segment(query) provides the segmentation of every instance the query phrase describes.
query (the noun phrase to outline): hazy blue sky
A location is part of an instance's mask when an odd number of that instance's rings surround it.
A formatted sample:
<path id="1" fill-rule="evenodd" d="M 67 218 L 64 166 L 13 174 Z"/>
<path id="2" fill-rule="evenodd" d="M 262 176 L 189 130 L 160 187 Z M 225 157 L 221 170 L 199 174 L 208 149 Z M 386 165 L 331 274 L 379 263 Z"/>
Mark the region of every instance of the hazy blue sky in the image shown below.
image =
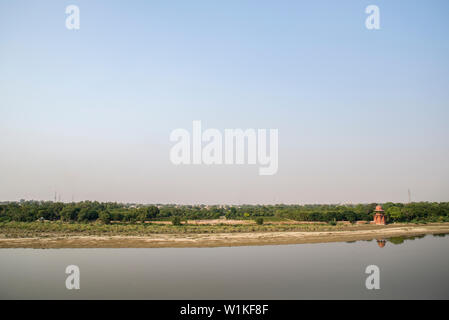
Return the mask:
<path id="1" fill-rule="evenodd" d="M 35 199 L 52 199 L 56 190 L 64 201 L 94 200 L 157 203 L 315 203 L 407 201 L 408 187 L 415 201 L 449 201 L 449 0 L 395 0 L 233 1 L 118 1 L 104 0 L 0 1 L 0 200 Z M 205 128 L 279 128 L 279 172 L 273 176 L 258 176 L 258 166 L 174 166 L 169 160 L 169 133 L 178 127 L 191 130 L 192 120 L 201 120 Z M 65 7 L 70 4 L 79 5 L 81 17 L 80 30 L 72 31 L 65 28 Z M 365 8 L 372 4 L 380 6 L 381 30 L 367 30 Z"/>

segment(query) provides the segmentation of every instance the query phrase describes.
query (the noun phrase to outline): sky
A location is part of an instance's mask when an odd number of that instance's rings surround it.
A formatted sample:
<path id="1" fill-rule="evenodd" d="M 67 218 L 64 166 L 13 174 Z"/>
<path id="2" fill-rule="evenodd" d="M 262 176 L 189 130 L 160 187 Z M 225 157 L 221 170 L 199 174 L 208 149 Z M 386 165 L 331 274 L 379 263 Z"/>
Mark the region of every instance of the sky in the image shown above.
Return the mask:
<path id="1" fill-rule="evenodd" d="M 25 199 L 54 200 L 55 191 L 64 202 L 88 200 L 147 203 L 218 204 L 335 203 L 408 202 L 408 188 L 414 201 L 449 201 L 449 25 L 447 0 L 420 1 L 416 0 L 334 0 L 296 1 L 279 0 L 175 1 L 48 0 L 38 1 L 0 0 L 0 201 Z M 201 120 L 203 128 L 279 129 L 279 167 L 276 175 L 260 176 L 256 165 L 174 165 L 168 157 L 173 144 L 168 138 L 174 129 L 184 128 L 191 132 L 193 120 Z M 80 8 L 80 30 L 67 30 L 65 7 L 74 4 Z M 380 30 L 367 30 L 365 7 L 376 4 L 380 10 Z"/>

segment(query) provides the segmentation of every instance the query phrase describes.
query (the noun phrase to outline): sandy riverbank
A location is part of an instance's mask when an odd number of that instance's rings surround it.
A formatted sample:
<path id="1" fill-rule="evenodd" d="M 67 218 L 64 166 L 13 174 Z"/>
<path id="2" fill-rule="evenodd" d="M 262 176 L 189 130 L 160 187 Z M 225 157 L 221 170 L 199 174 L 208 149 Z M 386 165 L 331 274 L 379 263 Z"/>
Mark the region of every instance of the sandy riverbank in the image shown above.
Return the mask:
<path id="1" fill-rule="evenodd" d="M 370 230 L 307 232 L 263 232 L 241 233 L 195 234 L 153 234 L 146 236 L 73 236 L 38 238 L 0 238 L 0 248 L 151 248 L 174 247 L 209 247 L 232 246 L 293 244 L 335 242 L 378 239 L 401 236 L 412 236 L 426 234 L 434 234 L 449 233 L 449 224 L 429 224 L 431 225 L 408 226 L 388 227 Z"/>

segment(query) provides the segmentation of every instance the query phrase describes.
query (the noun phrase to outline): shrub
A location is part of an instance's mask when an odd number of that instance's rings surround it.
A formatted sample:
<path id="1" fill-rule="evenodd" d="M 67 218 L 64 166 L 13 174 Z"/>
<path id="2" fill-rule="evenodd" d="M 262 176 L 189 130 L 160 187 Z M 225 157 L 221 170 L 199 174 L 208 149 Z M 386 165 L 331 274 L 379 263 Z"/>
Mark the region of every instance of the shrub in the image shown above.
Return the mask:
<path id="1" fill-rule="evenodd" d="M 263 218 L 259 217 L 255 219 L 256 224 L 261 225 L 262 225 L 264 221 Z"/>
<path id="2" fill-rule="evenodd" d="M 180 226 L 182 224 L 181 222 L 181 218 L 178 216 L 174 216 L 172 219 L 172 224 L 176 226 Z"/>
<path id="3" fill-rule="evenodd" d="M 99 215 L 99 219 L 102 223 L 106 224 L 110 224 L 111 218 L 110 213 L 106 211 L 101 211 Z"/>
<path id="4" fill-rule="evenodd" d="M 88 220 L 88 213 L 86 208 L 84 208 L 79 211 L 81 212 L 79 212 L 77 217 L 79 222 L 87 222 Z"/>

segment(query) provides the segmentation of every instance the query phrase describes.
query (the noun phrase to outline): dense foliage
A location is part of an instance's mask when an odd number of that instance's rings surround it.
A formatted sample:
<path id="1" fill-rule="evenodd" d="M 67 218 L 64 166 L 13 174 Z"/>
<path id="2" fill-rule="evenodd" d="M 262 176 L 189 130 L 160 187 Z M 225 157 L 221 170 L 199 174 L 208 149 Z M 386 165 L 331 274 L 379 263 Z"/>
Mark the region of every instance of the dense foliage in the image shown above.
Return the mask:
<path id="1" fill-rule="evenodd" d="M 188 205 L 183 206 L 175 205 L 143 205 L 93 202 L 89 201 L 70 203 L 35 201 L 23 201 L 17 202 L 6 202 L 0 203 L 0 221 L 14 221 L 29 222 L 39 220 L 59 220 L 69 222 L 82 222 L 97 221 L 107 224 L 113 221 L 129 222 L 134 223 L 155 220 L 170 220 L 174 217 L 179 217 L 183 220 L 190 219 L 217 219 L 221 217 L 229 219 L 255 219 L 259 216 L 274 219 L 290 219 L 300 221 L 319 221 L 331 223 L 337 221 L 347 221 L 354 222 L 360 220 L 372 220 L 376 204 L 338 205 L 248 205 L 234 206 L 212 206 L 200 205 L 196 206 Z M 436 222 L 449 222 L 449 202 L 439 203 L 419 202 L 406 204 L 398 203 L 387 203 L 383 205 L 388 222 L 415 222 L 419 221 Z"/>
<path id="2" fill-rule="evenodd" d="M 179 216 L 173 216 L 172 220 L 172 224 L 176 226 L 180 226 L 182 224 L 181 219 Z"/>

